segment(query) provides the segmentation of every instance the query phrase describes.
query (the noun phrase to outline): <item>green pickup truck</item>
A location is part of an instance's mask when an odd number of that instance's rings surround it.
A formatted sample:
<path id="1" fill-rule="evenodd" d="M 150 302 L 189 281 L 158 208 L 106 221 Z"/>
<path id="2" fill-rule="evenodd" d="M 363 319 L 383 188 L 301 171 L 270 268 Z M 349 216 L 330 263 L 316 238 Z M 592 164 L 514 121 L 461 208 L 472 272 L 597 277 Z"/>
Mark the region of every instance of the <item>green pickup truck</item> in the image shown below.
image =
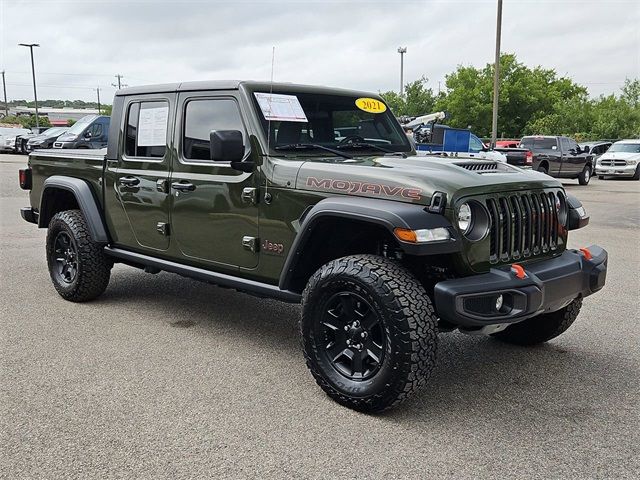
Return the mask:
<path id="1" fill-rule="evenodd" d="M 107 288 L 113 263 L 120 262 L 153 274 L 164 270 L 259 296 L 302 304 L 300 328 L 306 362 L 320 387 L 337 402 L 360 411 L 377 411 L 399 404 L 426 383 L 435 365 L 438 332 L 454 331 L 488 335 L 519 346 L 545 342 L 563 333 L 578 316 L 583 298 L 604 287 L 608 253 L 597 245 L 577 250 L 567 249 L 567 231 L 585 226 L 589 219 L 579 201 L 566 193 L 558 181 L 544 174 L 492 161 L 418 156 L 382 98 L 372 93 L 320 87 L 252 82 L 216 81 L 124 88 L 115 94 L 107 151 L 40 151 L 30 154 L 28 168 L 20 171 L 20 187 L 30 191 L 30 205 L 20 211 L 25 220 L 47 229 L 46 254 L 53 286 L 64 299 L 77 302 L 95 299 Z"/>

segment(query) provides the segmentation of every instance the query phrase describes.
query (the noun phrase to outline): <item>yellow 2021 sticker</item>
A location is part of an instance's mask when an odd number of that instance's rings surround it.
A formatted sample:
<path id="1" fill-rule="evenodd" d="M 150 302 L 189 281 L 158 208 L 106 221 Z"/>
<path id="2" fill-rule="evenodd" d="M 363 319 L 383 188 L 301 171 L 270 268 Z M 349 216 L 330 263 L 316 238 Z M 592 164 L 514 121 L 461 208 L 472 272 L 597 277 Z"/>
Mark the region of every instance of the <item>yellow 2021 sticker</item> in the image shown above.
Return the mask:
<path id="1" fill-rule="evenodd" d="M 375 113 L 373 114 L 381 113 L 385 112 L 387 108 L 385 104 L 381 101 L 376 99 L 363 97 L 356 99 L 355 104 L 359 109 L 369 113 Z"/>

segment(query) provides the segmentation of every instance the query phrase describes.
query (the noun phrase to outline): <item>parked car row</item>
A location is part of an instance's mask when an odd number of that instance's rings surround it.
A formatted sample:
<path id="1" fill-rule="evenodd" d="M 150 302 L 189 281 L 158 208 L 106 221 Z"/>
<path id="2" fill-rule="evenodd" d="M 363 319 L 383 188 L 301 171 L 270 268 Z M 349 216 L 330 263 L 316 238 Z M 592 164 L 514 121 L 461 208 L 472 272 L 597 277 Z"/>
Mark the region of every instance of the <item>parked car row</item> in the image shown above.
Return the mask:
<path id="1" fill-rule="evenodd" d="M 26 154 L 37 149 L 59 148 L 70 149 L 99 149 L 107 146 L 110 117 L 106 116 L 89 115 L 80 119 L 72 127 L 54 127 L 37 129 L 13 128 L 0 127 L 0 152 L 17 153 Z"/>

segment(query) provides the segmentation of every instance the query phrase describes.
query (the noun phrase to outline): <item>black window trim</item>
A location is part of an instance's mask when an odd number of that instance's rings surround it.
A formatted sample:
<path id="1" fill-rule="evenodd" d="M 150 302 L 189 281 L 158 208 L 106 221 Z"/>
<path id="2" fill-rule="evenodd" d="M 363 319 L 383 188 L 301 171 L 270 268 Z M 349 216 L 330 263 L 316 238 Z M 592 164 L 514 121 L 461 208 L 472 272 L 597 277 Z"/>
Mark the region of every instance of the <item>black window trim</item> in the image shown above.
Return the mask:
<path id="1" fill-rule="evenodd" d="M 121 160 L 142 163 L 163 163 L 167 160 L 170 149 L 171 122 L 170 122 L 172 113 L 171 108 L 172 103 L 168 98 L 163 97 L 159 98 L 131 98 L 125 105 L 123 118 L 123 122 L 121 154 Z M 129 111 L 133 103 L 154 102 L 158 102 L 160 101 L 165 102 L 169 108 L 168 112 L 167 127 L 165 151 L 163 157 L 150 157 L 130 156 L 126 154 L 126 130 L 128 125 L 129 115 Z"/>
<path id="2" fill-rule="evenodd" d="M 189 102 L 201 100 L 232 100 L 236 103 L 243 128 L 243 140 L 246 146 L 249 139 L 249 135 L 246 122 L 243 116 L 243 111 L 238 98 L 231 94 L 226 93 L 217 95 L 213 94 L 197 95 L 197 92 L 191 92 L 194 94 L 184 98 L 181 102 L 180 107 L 180 122 L 178 146 L 177 151 L 178 153 L 177 158 L 180 163 L 186 165 L 202 165 L 223 166 L 231 167 L 231 162 L 225 161 L 220 161 L 197 159 L 189 159 L 184 156 L 184 141 L 186 118 L 186 109 Z M 248 149 L 243 157 L 242 161 L 246 161 L 251 154 L 251 145 L 248 143 Z"/>

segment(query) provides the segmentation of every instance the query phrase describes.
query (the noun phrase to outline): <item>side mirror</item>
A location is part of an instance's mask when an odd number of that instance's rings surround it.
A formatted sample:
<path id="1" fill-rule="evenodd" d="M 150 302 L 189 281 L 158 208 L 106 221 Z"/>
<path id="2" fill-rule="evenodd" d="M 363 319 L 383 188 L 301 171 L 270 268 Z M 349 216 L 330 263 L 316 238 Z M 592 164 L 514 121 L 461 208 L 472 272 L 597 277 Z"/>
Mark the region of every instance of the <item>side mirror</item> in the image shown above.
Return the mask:
<path id="1" fill-rule="evenodd" d="M 214 161 L 219 161 L 230 162 L 232 168 L 245 172 L 252 172 L 254 165 L 254 161 L 242 161 L 245 153 L 242 131 L 234 130 L 212 130 L 210 133 L 210 159 Z"/>
<path id="2" fill-rule="evenodd" d="M 550 148 L 553 150 L 557 150 L 557 146 L 555 145 L 554 145 Z"/>
<path id="3" fill-rule="evenodd" d="M 240 162 L 244 155 L 244 147 L 242 133 L 237 130 L 212 130 L 210 133 L 210 159 L 214 161 L 236 162 Z"/>
<path id="4" fill-rule="evenodd" d="M 92 137 L 92 133 L 89 131 L 88 131 L 84 134 L 84 138 L 86 139 L 90 139 Z"/>
<path id="5" fill-rule="evenodd" d="M 585 153 L 589 153 L 590 151 L 590 150 L 589 146 L 585 146 L 582 148 L 582 152 Z"/>

